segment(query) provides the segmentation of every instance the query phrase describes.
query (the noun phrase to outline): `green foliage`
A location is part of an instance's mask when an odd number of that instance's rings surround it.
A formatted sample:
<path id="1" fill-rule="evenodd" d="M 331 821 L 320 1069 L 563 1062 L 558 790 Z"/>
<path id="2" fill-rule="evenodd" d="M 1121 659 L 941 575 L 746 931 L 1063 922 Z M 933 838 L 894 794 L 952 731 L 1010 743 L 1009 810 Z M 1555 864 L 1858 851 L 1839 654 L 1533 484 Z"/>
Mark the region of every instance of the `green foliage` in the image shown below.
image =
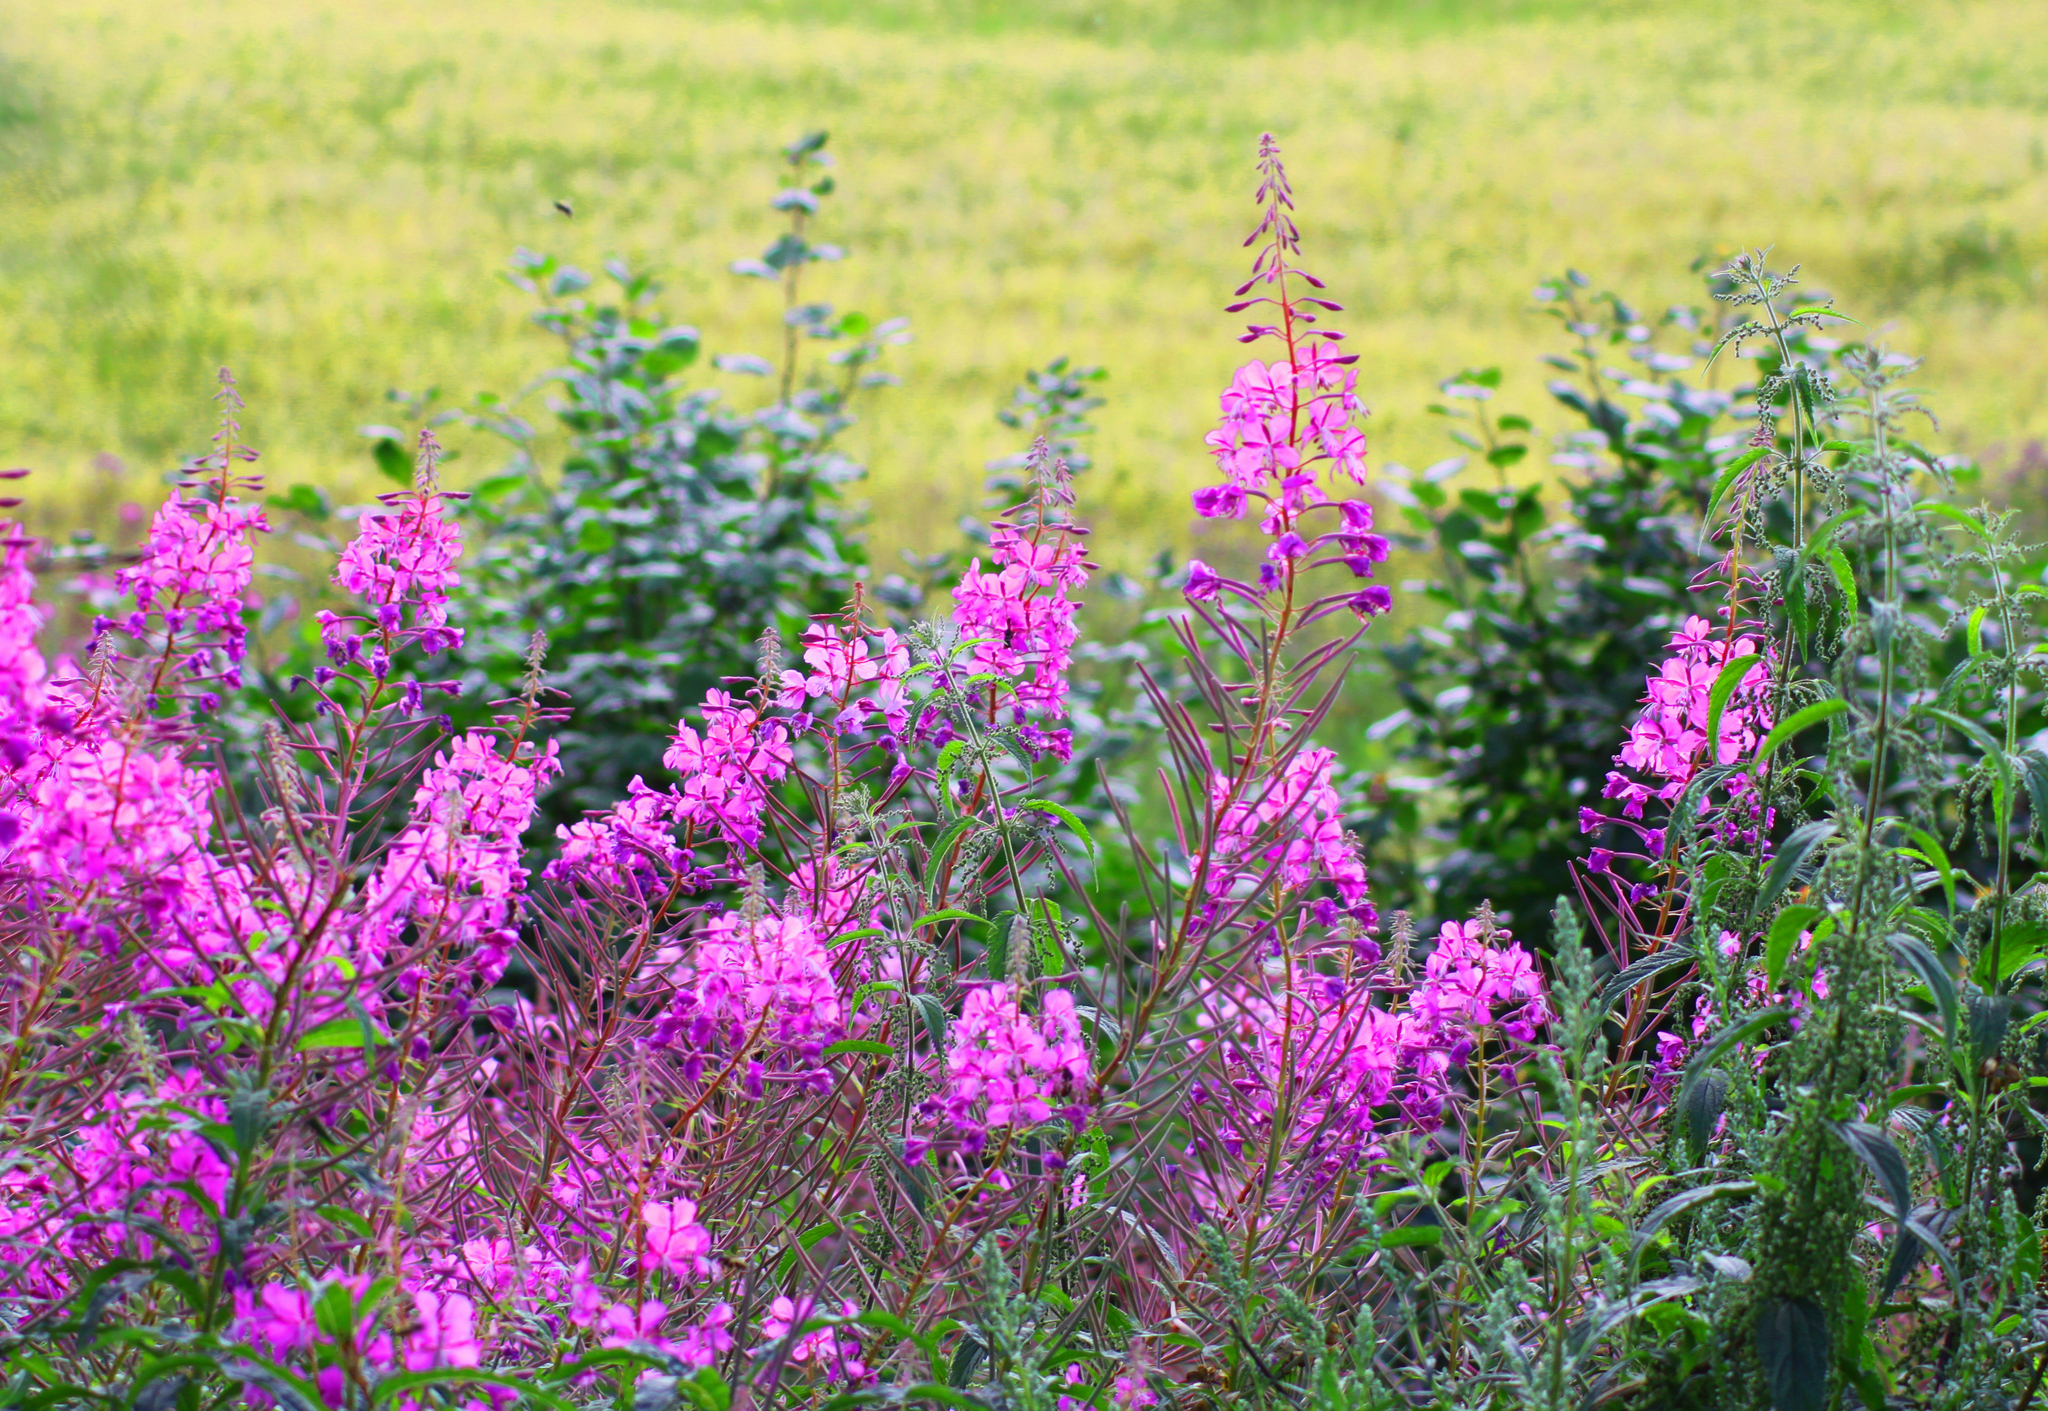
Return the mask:
<path id="1" fill-rule="evenodd" d="M 1498 367 L 1467 371 L 1442 383 L 1445 401 L 1432 406 L 1462 453 L 1413 474 L 1393 468 L 1382 484 L 1406 528 L 1391 535 L 1402 548 L 1435 554 L 1437 573 L 1422 592 L 1444 615 L 1381 651 L 1403 709 L 1374 728 L 1377 734 L 1398 730 L 1395 759 L 1420 774 L 1380 807 L 1370 831 L 1388 839 L 1427 824 L 1433 842 L 1401 902 L 1434 915 L 1461 916 L 1488 899 L 1505 919 L 1534 919 L 1572 885 L 1570 864 L 1587 856 L 1578 810 L 1593 804 L 1642 698 L 1644 667 L 1690 610 L 1690 581 L 1713 557 L 1703 552 L 1698 525 L 1724 444 L 1729 395 L 1699 386 L 1694 374 L 1705 315 L 1693 308 L 1670 309 L 1655 325 L 1617 296 L 1586 297 L 1586 279 L 1575 272 L 1546 282 L 1538 294 L 1577 344 L 1571 355 L 1548 359 L 1563 373 L 1547 390 L 1583 426 L 1562 435 L 1552 461 L 1566 472 L 1555 485 L 1529 477 L 1533 419 L 1490 410 L 1504 377 Z"/>

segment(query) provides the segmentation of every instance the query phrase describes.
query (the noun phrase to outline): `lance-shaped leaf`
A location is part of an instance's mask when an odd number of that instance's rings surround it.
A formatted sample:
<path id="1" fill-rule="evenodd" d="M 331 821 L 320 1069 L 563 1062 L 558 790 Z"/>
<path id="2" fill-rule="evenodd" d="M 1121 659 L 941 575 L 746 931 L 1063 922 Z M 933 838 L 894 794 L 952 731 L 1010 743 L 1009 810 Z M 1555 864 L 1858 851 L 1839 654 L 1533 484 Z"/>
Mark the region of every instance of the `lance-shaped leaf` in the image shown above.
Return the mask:
<path id="1" fill-rule="evenodd" d="M 1807 905 L 1787 907 L 1774 920 L 1767 935 L 1765 952 L 1766 976 L 1770 990 L 1780 990 L 1786 965 L 1799 936 L 1808 931 L 1824 913 L 1821 907 Z"/>
<path id="2" fill-rule="evenodd" d="M 1676 967 L 1696 962 L 1696 955 L 1691 945 L 1673 945 L 1638 959 L 1611 977 L 1602 988 L 1599 1001 L 1600 1014 L 1605 1015 L 1622 996 L 1638 985 Z"/>
<path id="3" fill-rule="evenodd" d="M 1911 1238 L 1903 1224 L 1911 1215 L 1912 1180 L 1902 1153 L 1882 1129 L 1865 1122 L 1831 1122 L 1831 1127 L 1883 1188 L 1900 1221 L 1899 1236 L 1901 1241 Z"/>
<path id="4" fill-rule="evenodd" d="M 1819 1307 L 1807 1299 L 1782 1299 L 1766 1305 L 1759 1313 L 1756 1333 L 1758 1353 L 1774 1411 L 1826 1411 L 1830 1365 L 1830 1337 L 1826 1317 Z"/>
<path id="5" fill-rule="evenodd" d="M 1739 1180 L 1709 1184 L 1685 1191 L 1666 1199 L 1648 1213 L 1635 1231 L 1631 1245 L 1631 1256 L 1638 1254 L 1664 1225 L 1673 1219 L 1717 1199 L 1752 1195 L 1760 1188 L 1754 1180 Z"/>
<path id="6" fill-rule="evenodd" d="M 1998 1055 L 2002 1047 L 2010 1019 L 2011 997 L 1980 994 L 1971 994 L 1968 1001 L 1968 1020 L 1970 1044 L 1973 1062 L 1979 1064 Z"/>
<path id="7" fill-rule="evenodd" d="M 1715 1068 L 1701 1075 L 1700 1081 L 1690 1087 L 1684 1095 L 1678 1110 L 1685 1124 L 1685 1135 L 1690 1160 L 1696 1165 L 1703 1159 L 1715 1123 L 1724 1109 L 1732 1081 L 1726 1070 Z"/>
<path id="8" fill-rule="evenodd" d="M 1846 701 L 1839 698 L 1831 698 L 1810 704 L 1779 723 L 1766 735 L 1760 744 L 1756 756 L 1757 761 L 1767 761 L 1777 749 L 1808 729 L 1845 712 L 1848 708 Z"/>
<path id="9" fill-rule="evenodd" d="M 1766 448 L 1758 447 L 1746 451 L 1722 470 L 1712 490 L 1705 516 L 1706 521 L 1711 521 L 1722 500 L 1742 475 L 1746 471 L 1766 454 Z"/>
<path id="10" fill-rule="evenodd" d="M 1813 853 L 1835 832 L 1834 823 L 1822 820 L 1803 825 L 1784 842 L 1766 875 L 1751 908 L 1751 916 L 1765 914 L 1791 883 Z"/>
<path id="11" fill-rule="evenodd" d="M 1723 1030 L 1697 1052 L 1687 1065 L 1676 1102 L 1681 1112 L 1691 1111 L 1689 1104 L 1701 1100 L 1695 1096 L 1702 1083 L 1710 1082 L 1709 1075 L 1717 1071 L 1720 1059 L 1740 1044 L 1791 1017 L 1791 1010 L 1784 1006 L 1775 1006 L 1754 1014 Z M 1711 1116 L 1694 1147 L 1693 1161 L 1696 1165 L 1704 1152 L 1705 1138 L 1711 1128 Z M 1725 1099 L 1727 1075 L 1722 1073 L 1716 1082 L 1722 1084 L 1721 1097 Z"/>
<path id="12" fill-rule="evenodd" d="M 1887 937 L 1887 942 L 1897 960 L 1927 987 L 1940 1015 L 1945 1034 L 1951 1045 L 1956 1041 L 1958 1027 L 1958 999 L 1954 981 L 1933 951 L 1917 937 L 1905 932 L 1894 932 Z"/>
<path id="13" fill-rule="evenodd" d="M 2032 826 L 2048 838 L 2048 756 L 2036 748 L 2029 748 L 2015 757 L 2032 806 Z"/>
<path id="14" fill-rule="evenodd" d="M 1728 702 L 1747 674 L 1764 660 L 1757 654 L 1751 654 L 1728 661 L 1718 673 L 1710 692 L 1710 706 L 1706 730 L 1707 747 L 1710 759 L 1719 760 L 1720 723 Z"/>

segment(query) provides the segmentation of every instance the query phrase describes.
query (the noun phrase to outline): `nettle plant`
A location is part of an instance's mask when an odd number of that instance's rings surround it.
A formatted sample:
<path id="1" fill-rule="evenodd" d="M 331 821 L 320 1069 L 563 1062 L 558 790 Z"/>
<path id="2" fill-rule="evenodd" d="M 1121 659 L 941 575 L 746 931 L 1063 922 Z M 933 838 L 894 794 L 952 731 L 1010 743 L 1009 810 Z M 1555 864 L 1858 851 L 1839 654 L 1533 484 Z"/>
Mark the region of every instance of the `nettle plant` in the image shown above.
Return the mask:
<path id="1" fill-rule="evenodd" d="M 719 372 L 767 383 L 773 395 L 753 406 L 685 378 L 701 357 L 701 332 L 661 313 L 659 282 L 617 258 L 605 262 L 603 281 L 552 255 L 519 249 L 505 277 L 540 302 L 531 322 L 561 343 L 562 365 L 539 377 L 567 446 L 556 468 L 543 464 L 551 442 L 505 398 L 486 394 L 469 406 L 432 411 L 435 393 L 391 396 L 434 428 L 460 421 L 510 443 L 513 455 L 456 508 L 475 542 L 453 595 L 468 632 L 450 670 L 468 689 L 452 710 L 459 725 L 490 723 L 482 702 L 518 691 L 534 630 L 557 642 L 549 682 L 576 707 L 554 733 L 565 774 L 546 799 L 550 819 L 565 823 L 620 796 L 633 776 L 658 769 L 667 731 L 684 704 L 751 663 L 754 640 L 768 627 L 797 635 L 812 614 L 840 607 L 865 562 L 847 489 L 867 472 L 842 446 L 862 401 L 899 380 L 880 366 L 888 350 L 909 341 L 907 319 L 876 320 L 811 298 L 804 279 L 813 266 L 845 259 L 845 248 L 813 238 L 811 223 L 836 189 L 821 130 L 783 148 L 780 189 L 770 203 L 789 223 L 761 257 L 733 262 L 733 274 L 777 283 L 784 303 L 775 358 L 726 351 L 708 359 Z M 378 468 L 401 484 L 411 481 L 411 456 L 397 427 L 365 427 Z M 265 685 L 277 691 L 319 651 L 309 627 L 292 649 L 265 663 Z M 301 485 L 270 505 L 327 521 L 321 495 Z"/>
<path id="2" fill-rule="evenodd" d="M 1797 360 L 1759 263 L 1736 266 L 1783 358 L 1761 385 L 1757 443 L 1721 466 L 1709 502 L 1734 537 L 1651 689 L 1622 749 L 1579 898 L 1554 907 L 1549 973 L 1487 905 L 1423 938 L 1399 915 L 1383 931 L 1322 727 L 1363 633 L 1393 600 L 1371 577 L 1390 551 L 1367 504 L 1359 378 L 1301 250 L 1288 179 L 1271 138 L 1261 143 L 1246 363 L 1224 393 L 1199 515 L 1252 521 L 1264 551 L 1245 580 L 1189 563 L 1173 687 L 1154 684 L 1165 826 L 1149 832 L 1109 793 L 1120 845 L 1061 802 L 1061 769 L 1091 747 L 1070 681 L 1091 565 L 1068 466 L 1044 439 L 940 612 L 901 630 L 859 588 L 794 638 L 763 630 L 749 675 L 707 687 L 649 770 L 532 855 L 539 796 L 563 765 L 544 643 L 474 727 L 445 727 L 460 621 L 461 524 L 425 431 L 410 486 L 357 520 L 318 626 L 323 658 L 252 749 L 215 729 L 240 673 L 262 516 L 228 385 L 217 445 L 162 509 L 81 663 L 45 662 L 27 539 L 9 533 L 0 584 L 0 917 L 9 1044 L 0 1072 L 0 1345 L 8 1404 L 200 1411 L 235 1400 L 302 1411 L 443 1407 L 1247 1407 L 1815 1406 L 1908 1393 L 1956 1407 L 2033 1399 L 2037 1242 L 2010 1189 L 2031 1021 L 2012 1004 L 2045 937 L 2026 841 L 2048 762 L 2023 748 L 2022 616 L 1996 525 L 1916 501 L 1896 367 L 1870 353 L 1848 395 Z M 1941 684 L 1922 577 L 1949 571 L 1932 530 L 1966 536 L 1965 661 Z M 1101 889 L 1111 851 L 1127 857 L 1130 899 Z"/>

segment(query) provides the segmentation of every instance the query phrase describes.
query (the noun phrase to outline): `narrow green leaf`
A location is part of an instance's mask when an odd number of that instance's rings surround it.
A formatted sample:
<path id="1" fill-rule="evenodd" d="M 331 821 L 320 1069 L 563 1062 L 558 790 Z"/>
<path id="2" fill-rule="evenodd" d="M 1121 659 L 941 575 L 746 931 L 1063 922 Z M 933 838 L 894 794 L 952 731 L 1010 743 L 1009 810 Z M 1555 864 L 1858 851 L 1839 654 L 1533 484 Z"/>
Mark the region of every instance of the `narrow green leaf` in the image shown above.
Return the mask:
<path id="1" fill-rule="evenodd" d="M 1745 452 L 1723 469 L 1713 488 L 1705 514 L 1705 519 L 1711 521 L 1723 498 L 1741 475 L 1766 454 L 1767 448 L 1755 447 Z"/>
<path id="2" fill-rule="evenodd" d="M 1754 1195 L 1760 1189 L 1754 1180 L 1735 1180 L 1696 1187 L 1667 1198 L 1647 1214 L 1632 1236 L 1631 1254 L 1639 1253 L 1669 1220 L 1717 1199 Z"/>
<path id="3" fill-rule="evenodd" d="M 920 929 L 926 926 L 951 921 L 979 922 L 985 919 L 972 911 L 955 907 L 935 911 L 920 917 L 912 923 L 912 930 Z"/>
<path id="4" fill-rule="evenodd" d="M 1774 920 L 1768 933 L 1765 952 L 1767 981 L 1772 992 L 1781 989 L 1786 964 L 1801 933 L 1809 929 L 1812 922 L 1824 913 L 1820 906 L 1800 905 L 1787 908 Z"/>
<path id="5" fill-rule="evenodd" d="M 1057 817 L 1076 833 L 1084 844 L 1089 859 L 1094 862 L 1096 855 L 1096 845 L 1089 830 L 1073 812 L 1065 806 L 1049 800 L 1033 799 L 1022 803 L 1023 808 Z"/>
<path id="6" fill-rule="evenodd" d="M 1803 708 L 1779 723 L 1768 733 L 1760 744 L 1755 757 L 1758 762 L 1767 761 L 1775 750 L 1805 730 L 1845 712 L 1848 708 L 1846 701 L 1836 697 L 1816 702 Z"/>
<path id="7" fill-rule="evenodd" d="M 1952 916 L 1957 906 L 1955 871 L 1940 840 L 1929 831 L 1916 825 L 1907 824 L 1906 831 L 1924 857 L 1936 871 L 1944 892 Z"/>
<path id="8" fill-rule="evenodd" d="M 894 1050 L 890 1045 L 872 1040 L 850 1040 L 836 1041 L 824 1048 L 823 1055 L 829 1057 L 850 1053 L 888 1057 L 894 1055 Z"/>
<path id="9" fill-rule="evenodd" d="M 1790 884 L 1811 853 L 1834 834 L 1834 823 L 1822 820 L 1806 824 L 1798 829 L 1784 842 L 1766 875 L 1751 908 L 1751 915 L 1765 914 Z"/>
<path id="10" fill-rule="evenodd" d="M 2017 755 L 2017 761 L 2032 807 L 2032 826 L 2044 839 L 2048 839 L 2048 756 L 2036 748 L 2030 748 Z"/>
<path id="11" fill-rule="evenodd" d="M 1690 945 L 1669 947 L 1636 960 L 1610 978 L 1602 989 L 1599 1000 L 1600 1013 L 1606 1014 L 1620 998 L 1638 985 L 1678 966 L 1695 963 L 1698 957 Z"/>
<path id="12" fill-rule="evenodd" d="M 1725 1069 L 1715 1068 L 1703 1073 L 1697 1082 L 1683 1093 L 1678 1109 L 1684 1124 L 1685 1139 L 1691 1163 L 1696 1166 L 1702 1162 L 1716 1121 L 1725 1108 L 1728 1093 L 1732 1085 L 1732 1079 Z"/>
<path id="13" fill-rule="evenodd" d="M 1709 758 L 1717 764 L 1720 760 L 1720 723 L 1728 702 L 1744 677 L 1763 660 L 1759 654 L 1751 654 L 1728 661 L 1720 670 L 1711 689 L 1706 735 Z"/>
<path id="14" fill-rule="evenodd" d="M 1895 1210 L 1903 1216 L 1910 1216 L 1913 1192 L 1913 1181 L 1903 1156 L 1885 1131 L 1868 1123 L 1843 1121 L 1828 1124 L 1880 1184 Z"/>
<path id="15" fill-rule="evenodd" d="M 1792 1010 L 1784 1006 L 1776 1006 L 1751 1015 L 1739 1022 L 1724 1029 L 1692 1056 L 1687 1064 L 1678 1095 L 1678 1104 L 1682 1108 L 1697 1086 L 1728 1052 L 1771 1027 L 1790 1018 Z"/>
<path id="16" fill-rule="evenodd" d="M 1410 1224 L 1382 1232 L 1379 1241 L 1380 1247 L 1384 1249 L 1412 1247 L 1435 1247 L 1441 1244 L 1443 1236 L 1442 1226 L 1433 1224 Z"/>
<path id="17" fill-rule="evenodd" d="M 2010 791 L 2013 780 L 2012 761 L 1998 742 L 1978 723 L 1945 709 L 1930 707 L 1924 709 L 1924 713 L 1955 729 L 1977 744 L 1984 757 L 1992 762 Z"/>
<path id="18" fill-rule="evenodd" d="M 390 1045 L 391 1039 L 371 1024 L 353 1017 L 342 1017 L 325 1022 L 301 1035 L 295 1046 L 295 1051 L 302 1052 L 339 1049 L 357 1049 Z"/>
<path id="19" fill-rule="evenodd" d="M 1829 518 L 1817 527 L 1807 538 L 1799 554 L 1795 575 L 1802 574 L 1808 564 L 1827 550 L 1836 531 L 1844 524 L 1867 513 L 1864 506 L 1854 505 Z"/>
<path id="20" fill-rule="evenodd" d="M 1896 959 L 1926 986 L 1941 1018 L 1944 1033 L 1951 1046 L 1956 1042 L 1959 1019 L 1959 1002 L 1953 978 L 1931 949 L 1919 938 L 1903 932 L 1895 932 L 1887 936 L 1887 942 Z"/>
<path id="21" fill-rule="evenodd" d="M 1756 1330 L 1757 1350 L 1771 1398 L 1773 1411 L 1826 1411 L 1831 1360 L 1829 1327 L 1824 1312 L 1808 1299 L 1781 1299 L 1760 1310 Z"/>
<path id="22" fill-rule="evenodd" d="M 1844 600 L 1847 621 L 1853 620 L 1858 613 L 1859 599 L 1852 566 L 1839 548 L 1829 547 L 1824 556 Z"/>
<path id="23" fill-rule="evenodd" d="M 1953 505 L 1938 501 L 1929 500 L 1922 502 L 1915 507 L 1922 513 L 1930 513 L 1954 522 L 1979 538 L 1989 540 L 1989 531 L 1968 513 Z"/>

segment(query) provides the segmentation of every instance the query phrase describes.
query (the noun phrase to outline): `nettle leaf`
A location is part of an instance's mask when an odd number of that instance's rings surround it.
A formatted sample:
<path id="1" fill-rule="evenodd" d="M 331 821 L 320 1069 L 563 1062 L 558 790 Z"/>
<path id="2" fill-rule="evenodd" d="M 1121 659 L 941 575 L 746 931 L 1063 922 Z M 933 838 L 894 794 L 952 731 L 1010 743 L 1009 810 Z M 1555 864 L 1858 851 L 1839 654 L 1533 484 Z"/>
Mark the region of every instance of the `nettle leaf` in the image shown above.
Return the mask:
<path id="1" fill-rule="evenodd" d="M 1746 451 L 1723 469 L 1712 490 L 1705 516 L 1706 521 L 1711 522 L 1724 497 L 1742 475 L 1767 453 L 1766 448 L 1758 447 Z"/>
<path id="2" fill-rule="evenodd" d="M 1599 1002 L 1600 1013 L 1605 1014 L 1626 994 L 1636 986 L 1676 967 L 1696 962 L 1696 954 L 1690 945 L 1675 945 L 1638 959 L 1611 977 L 1601 991 Z"/>
<path id="3" fill-rule="evenodd" d="M 1723 1030 L 1699 1050 L 1687 1064 L 1677 1101 L 1678 1110 L 1688 1114 L 1696 1110 L 1692 1105 L 1708 1101 L 1696 1095 L 1703 1084 L 1714 1082 L 1721 1085 L 1715 1104 L 1725 1100 L 1729 1076 L 1723 1071 L 1717 1080 L 1709 1076 L 1717 1072 L 1720 1060 L 1733 1049 L 1775 1025 L 1789 1020 L 1792 1012 L 1787 1006 L 1775 1006 L 1754 1014 Z M 1689 1116 L 1689 1140 L 1694 1150 L 1695 1165 L 1704 1153 L 1706 1137 L 1713 1121 L 1709 1115 L 1703 1128 Z M 1713 1114 L 1718 1116 L 1719 1106 L 1714 1105 Z"/>
<path id="4" fill-rule="evenodd" d="M 1812 853 L 1834 834 L 1835 826 L 1831 821 L 1821 820 L 1803 825 L 1784 842 L 1766 875 L 1751 908 L 1751 916 L 1764 914 L 1793 881 Z"/>
<path id="5" fill-rule="evenodd" d="M 1680 1107 L 1690 1159 L 1696 1165 L 1703 1159 L 1714 1124 L 1725 1107 L 1732 1080 L 1726 1070 L 1715 1068 L 1701 1075 L 1700 1081 L 1688 1090 Z"/>
<path id="6" fill-rule="evenodd" d="M 1775 726 L 1766 736 L 1759 746 L 1756 756 L 1757 760 L 1767 760 L 1775 751 L 1804 731 L 1844 713 L 1848 708 L 1847 702 L 1839 698 L 1831 698 L 1810 704 Z"/>
<path id="7" fill-rule="evenodd" d="M 1781 989 L 1785 967 L 1800 935 L 1810 930 L 1815 921 L 1824 914 L 1821 907 L 1810 905 L 1787 907 L 1773 922 L 1768 932 L 1765 952 L 1767 981 L 1772 992 Z"/>
<path id="8" fill-rule="evenodd" d="M 1895 932 L 1887 936 L 1887 942 L 1897 960 L 1927 987 L 1940 1015 L 1945 1035 L 1951 1045 L 1955 1042 L 1958 1030 L 1959 1003 L 1955 984 L 1946 968 L 1927 945 L 1917 937 L 1904 932 Z"/>
<path id="9" fill-rule="evenodd" d="M 1887 1134 L 1880 1128 L 1862 1122 L 1833 1122 L 1830 1126 L 1881 1185 L 1902 1220 L 1910 1215 L 1912 1196 L 1912 1180 L 1903 1156 Z"/>
<path id="10" fill-rule="evenodd" d="M 1090 831 L 1072 810 L 1061 804 L 1049 800 L 1035 799 L 1025 801 L 1021 806 L 1025 809 L 1040 812 L 1058 818 L 1078 835 L 1092 863 L 1096 857 L 1096 845 Z"/>
<path id="11" fill-rule="evenodd" d="M 1830 1336 L 1824 1312 L 1807 1299 L 1781 1299 L 1762 1308 L 1757 1321 L 1757 1349 L 1774 1411 L 1826 1411 L 1830 1361 Z"/>
<path id="12" fill-rule="evenodd" d="M 1715 1183 L 1694 1188 L 1668 1198 L 1650 1211 L 1637 1228 L 1632 1238 L 1631 1255 L 1638 1254 L 1670 1220 L 1718 1199 L 1754 1195 L 1760 1187 L 1753 1179 Z"/>
<path id="13" fill-rule="evenodd" d="M 1971 994 L 1968 1001 L 1968 1018 L 1970 1045 L 1974 1063 L 1980 1064 L 1989 1058 L 1994 1058 L 2001 1050 L 2010 1019 L 2012 997 L 1981 994 Z"/>

